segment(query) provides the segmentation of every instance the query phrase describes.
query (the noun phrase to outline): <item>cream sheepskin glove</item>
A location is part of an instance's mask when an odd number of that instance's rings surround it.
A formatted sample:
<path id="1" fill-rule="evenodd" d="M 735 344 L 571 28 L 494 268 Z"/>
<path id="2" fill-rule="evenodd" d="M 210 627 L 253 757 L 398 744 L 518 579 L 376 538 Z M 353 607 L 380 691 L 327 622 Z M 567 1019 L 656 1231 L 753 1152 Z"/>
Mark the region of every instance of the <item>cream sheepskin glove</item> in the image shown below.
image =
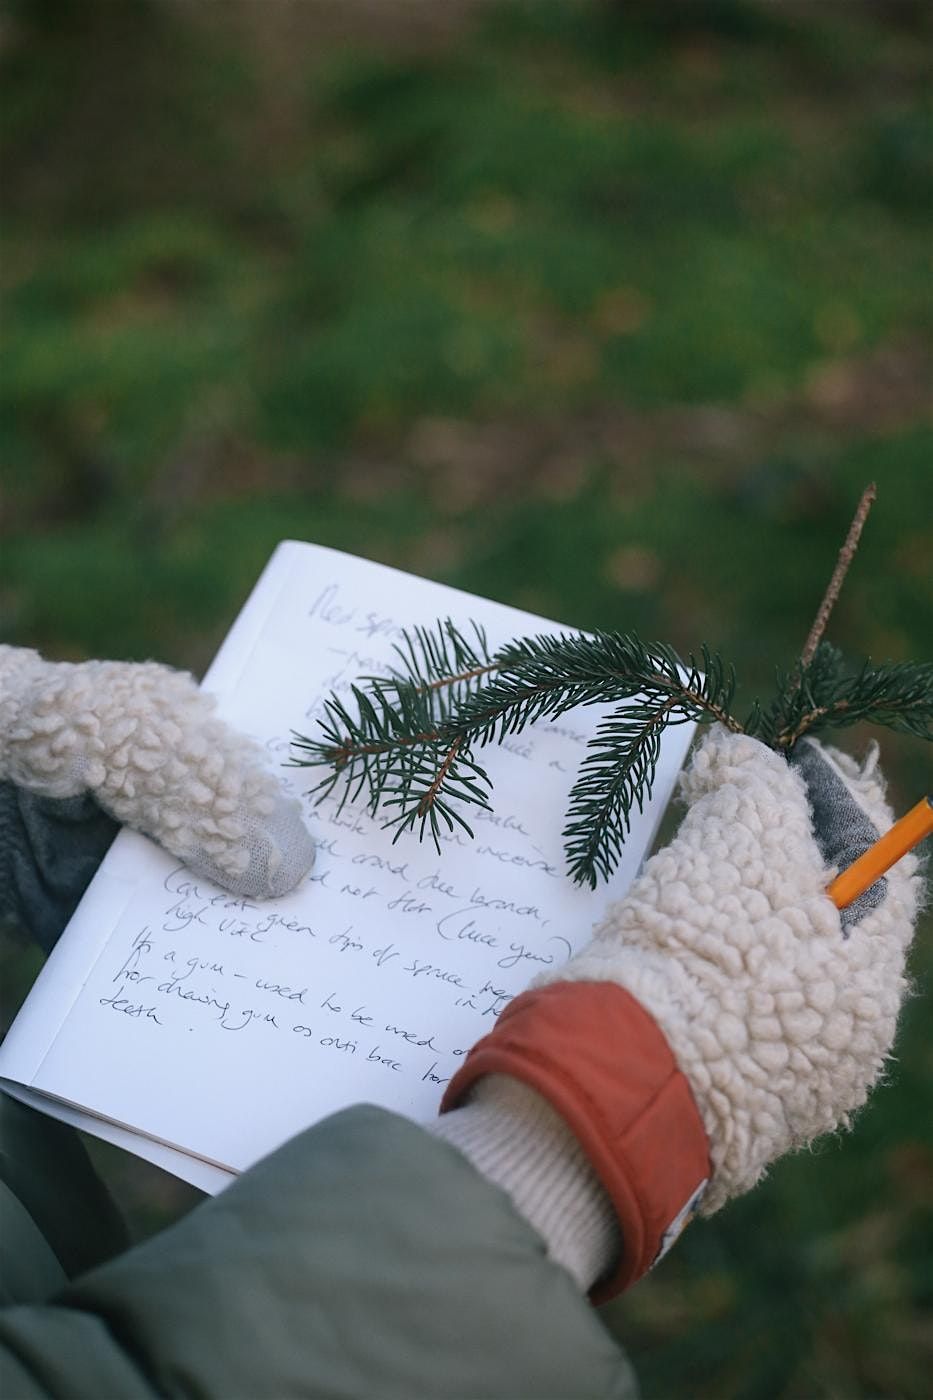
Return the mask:
<path id="1" fill-rule="evenodd" d="M 111 817 L 152 837 L 195 872 L 241 895 L 258 898 L 280 895 L 294 887 L 312 865 L 314 847 L 302 821 L 299 802 L 285 795 L 256 743 L 232 729 L 214 714 L 214 699 L 199 691 L 191 677 L 158 664 L 93 661 L 78 664 L 45 662 L 35 651 L 0 645 L 0 777 L 40 797 L 63 799 L 88 793 Z"/>
<path id="2" fill-rule="evenodd" d="M 850 846 L 862 849 L 892 822 L 874 752 L 863 767 L 840 753 L 804 740 L 793 765 L 757 741 L 716 726 L 699 746 L 681 782 L 688 811 L 673 842 L 650 859 L 625 898 L 612 908 L 587 946 L 564 967 L 535 979 L 534 987 L 560 981 L 613 981 L 629 991 L 660 1026 L 694 1095 L 709 1141 L 713 1173 L 700 1209 L 706 1215 L 752 1187 L 778 1156 L 846 1123 L 883 1071 L 907 985 L 904 968 L 921 890 L 917 857 L 906 856 L 844 922 L 824 891 Z"/>

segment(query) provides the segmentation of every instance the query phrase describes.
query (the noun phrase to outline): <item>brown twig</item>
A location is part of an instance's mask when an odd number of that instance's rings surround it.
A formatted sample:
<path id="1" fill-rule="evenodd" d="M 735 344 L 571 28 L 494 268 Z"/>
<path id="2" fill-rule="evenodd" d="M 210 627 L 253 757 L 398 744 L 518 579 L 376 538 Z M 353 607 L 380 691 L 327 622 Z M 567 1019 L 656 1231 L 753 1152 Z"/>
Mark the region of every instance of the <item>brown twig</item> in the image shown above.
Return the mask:
<path id="1" fill-rule="evenodd" d="M 493 662 L 489 664 L 479 666 L 453 675 L 443 677 L 416 688 L 418 693 L 441 688 L 470 680 L 497 670 L 501 669 L 501 663 Z"/>
<path id="2" fill-rule="evenodd" d="M 462 743 L 462 739 L 458 737 L 451 745 L 428 790 L 422 797 L 417 808 L 417 816 L 425 816 L 432 806 Z"/>
<path id="3" fill-rule="evenodd" d="M 849 707 L 849 701 L 842 700 L 828 706 L 819 706 L 803 715 L 796 726 L 792 731 L 783 731 L 777 738 L 776 742 L 779 748 L 791 749 L 802 735 L 812 728 L 815 723 L 829 714 L 836 712 L 842 712 Z"/>
<path id="4" fill-rule="evenodd" d="M 692 700 L 700 707 L 704 709 L 733 733 L 740 733 L 744 732 L 743 726 L 729 713 L 693 690 L 684 689 L 683 696 Z M 676 696 L 670 703 L 671 708 L 677 703 Z"/>
<path id="5" fill-rule="evenodd" d="M 825 631 L 829 618 L 857 549 L 861 533 L 870 510 L 876 498 L 877 490 L 875 483 L 870 483 L 863 492 L 825 593 L 800 656 L 798 675 L 809 666 Z"/>
<path id="6" fill-rule="evenodd" d="M 433 730 L 406 736 L 396 735 L 389 739 L 376 741 L 366 744 L 354 744 L 349 738 L 341 745 L 335 745 L 326 750 L 321 750 L 326 756 L 319 761 L 330 763 L 339 770 L 346 766 L 352 759 L 361 756 L 391 752 L 395 748 L 433 742 L 439 737 L 439 731 Z M 309 766 L 304 763 L 296 766 Z"/>

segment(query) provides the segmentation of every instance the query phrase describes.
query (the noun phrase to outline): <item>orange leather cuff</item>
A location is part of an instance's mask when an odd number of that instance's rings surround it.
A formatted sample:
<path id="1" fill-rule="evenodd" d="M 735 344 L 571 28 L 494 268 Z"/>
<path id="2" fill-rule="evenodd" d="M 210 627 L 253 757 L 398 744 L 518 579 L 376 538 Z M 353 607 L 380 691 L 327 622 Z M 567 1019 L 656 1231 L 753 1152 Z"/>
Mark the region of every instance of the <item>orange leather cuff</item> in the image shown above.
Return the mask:
<path id="1" fill-rule="evenodd" d="M 689 1217 L 685 1209 L 711 1174 L 707 1137 L 691 1091 L 658 1025 L 631 994 L 613 982 L 559 982 L 521 994 L 503 1010 L 492 1032 L 475 1045 L 445 1091 L 441 1113 L 459 1106 L 476 1080 L 491 1073 L 512 1075 L 539 1092 L 568 1123 L 614 1205 L 623 1237 L 623 1254 L 613 1274 L 595 1285 L 590 1297 L 600 1303 L 626 1289 L 648 1270 Z"/>

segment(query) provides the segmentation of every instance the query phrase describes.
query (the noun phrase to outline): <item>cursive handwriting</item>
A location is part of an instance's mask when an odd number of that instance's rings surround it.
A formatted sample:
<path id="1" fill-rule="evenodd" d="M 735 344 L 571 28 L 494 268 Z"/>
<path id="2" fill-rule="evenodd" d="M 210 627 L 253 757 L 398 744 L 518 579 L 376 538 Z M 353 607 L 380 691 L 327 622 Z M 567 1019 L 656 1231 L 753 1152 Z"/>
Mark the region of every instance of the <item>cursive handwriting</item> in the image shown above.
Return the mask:
<path id="1" fill-rule="evenodd" d="M 557 831 L 542 835 L 538 798 L 514 800 L 512 810 L 475 809 L 470 818 L 481 824 L 475 841 L 454 830 L 442 834 L 443 858 L 407 835 L 394 845 L 381 829 L 381 818 L 336 791 L 308 810 L 315 865 L 296 894 L 264 902 L 223 892 L 178 865 L 161 880 L 161 900 L 148 902 L 144 918 L 128 919 L 107 955 L 107 984 L 98 995 L 99 1005 L 129 1030 L 146 1022 L 162 1036 L 175 1029 L 210 1055 L 264 1054 L 263 1044 L 302 1058 L 318 1056 L 332 1074 L 374 1075 L 376 1082 L 404 1077 L 413 1085 L 444 1086 L 469 1046 L 539 970 L 556 967 L 573 952 L 568 938 L 552 934 L 551 904 L 565 884 Z M 299 607 L 317 656 L 316 693 L 304 692 L 298 713 L 320 716 L 328 692 L 348 692 L 360 674 L 388 675 L 391 645 L 402 633 L 396 616 L 326 577 Z M 534 724 L 502 744 L 508 764 L 521 761 L 528 784 L 533 762 L 554 775 L 577 765 L 588 736 L 565 724 L 547 726 L 549 749 Z M 290 741 L 279 734 L 264 736 L 265 749 L 274 763 L 286 760 Z M 365 1076 L 352 1092 L 365 1094 Z"/>

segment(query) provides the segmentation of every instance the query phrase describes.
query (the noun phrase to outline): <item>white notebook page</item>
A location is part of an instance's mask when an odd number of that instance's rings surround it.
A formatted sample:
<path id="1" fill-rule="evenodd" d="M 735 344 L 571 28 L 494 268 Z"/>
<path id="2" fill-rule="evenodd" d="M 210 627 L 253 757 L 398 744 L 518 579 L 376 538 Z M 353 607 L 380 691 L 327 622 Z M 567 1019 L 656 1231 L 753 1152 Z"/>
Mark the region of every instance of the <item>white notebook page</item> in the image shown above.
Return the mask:
<path id="1" fill-rule="evenodd" d="M 609 902 L 625 891 L 650 845 L 692 737 L 692 724 L 665 733 L 653 797 L 634 824 L 612 883 L 593 892 L 573 886 L 565 871 L 561 835 L 568 792 L 601 712 L 584 708 L 536 725 L 481 754 L 494 782 L 493 812 L 466 811 L 477 839 L 455 832 L 441 847 L 406 834 L 396 844 L 361 802 L 338 811 L 336 797 L 305 808 L 318 849 L 314 867 L 297 891 L 278 900 L 254 904 L 222 892 L 136 833 L 120 833 L 0 1050 L 0 1077 L 117 1126 L 101 1133 L 136 1149 L 132 1133 L 159 1145 L 147 1154 L 174 1170 L 172 1148 L 233 1173 L 244 1169 L 298 1131 L 336 1109 L 365 1100 L 420 1119 L 430 1117 L 464 1054 L 538 971 L 560 967 L 584 941 Z M 519 634 L 561 630 L 554 623 L 322 547 L 288 541 L 278 547 L 204 681 L 227 720 L 262 741 L 275 765 L 289 758 L 291 731 L 312 732 L 324 697 L 389 664 L 401 629 L 447 616 L 484 625 L 493 646 Z M 282 769 L 283 779 L 299 797 L 318 780 L 320 770 Z"/>

